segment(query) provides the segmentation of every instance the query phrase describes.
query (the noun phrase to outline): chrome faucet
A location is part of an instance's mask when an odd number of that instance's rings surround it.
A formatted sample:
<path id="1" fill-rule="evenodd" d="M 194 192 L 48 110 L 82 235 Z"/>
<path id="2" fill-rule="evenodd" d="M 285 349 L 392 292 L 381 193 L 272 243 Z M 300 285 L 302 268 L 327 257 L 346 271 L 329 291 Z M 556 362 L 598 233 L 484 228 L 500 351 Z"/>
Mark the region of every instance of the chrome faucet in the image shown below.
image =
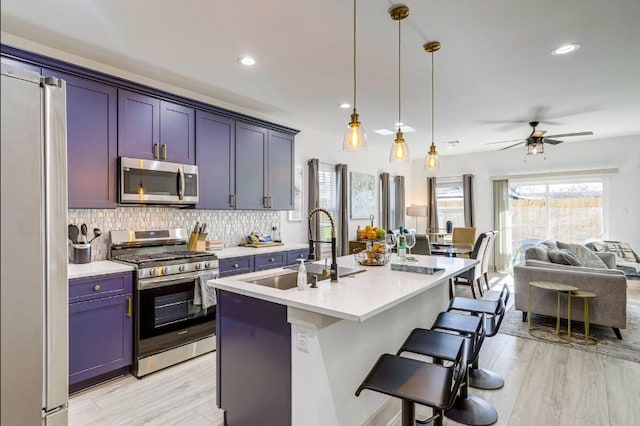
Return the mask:
<path id="1" fill-rule="evenodd" d="M 314 243 L 330 243 L 332 256 L 330 275 L 331 282 L 338 282 L 338 271 L 336 251 L 336 236 L 334 220 L 330 213 L 326 209 L 320 208 L 315 208 L 308 214 L 309 232 L 309 260 L 311 261 L 316 260 L 315 249 Z M 331 241 L 313 240 L 311 225 L 311 219 L 317 212 L 322 212 L 328 216 L 331 226 Z"/>

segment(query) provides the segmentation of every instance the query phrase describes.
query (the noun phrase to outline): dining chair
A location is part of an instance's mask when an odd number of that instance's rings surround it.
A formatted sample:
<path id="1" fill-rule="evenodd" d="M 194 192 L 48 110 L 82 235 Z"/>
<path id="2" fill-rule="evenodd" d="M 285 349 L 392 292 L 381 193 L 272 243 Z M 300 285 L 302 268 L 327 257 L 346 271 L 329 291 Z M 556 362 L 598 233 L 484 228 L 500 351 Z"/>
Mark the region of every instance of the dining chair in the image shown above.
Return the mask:
<path id="1" fill-rule="evenodd" d="M 489 260 L 496 236 L 499 231 L 490 231 L 490 237 L 485 249 L 485 253 L 482 259 L 481 266 L 481 271 L 487 291 L 491 290 L 488 277 L 489 265 Z M 479 286 L 482 286 L 481 282 Z"/>
<path id="2" fill-rule="evenodd" d="M 452 245 L 457 246 L 472 247 L 476 239 L 476 227 L 454 227 L 452 237 Z M 469 255 L 461 255 L 458 257 L 469 257 Z"/>
<path id="3" fill-rule="evenodd" d="M 473 249 L 469 255 L 469 259 L 477 259 L 480 263 L 473 268 L 460 274 L 455 277 L 455 284 L 467 283 L 470 285 L 473 298 L 477 298 L 476 291 L 476 283 L 480 298 L 483 294 L 482 281 L 483 277 L 482 272 L 482 262 L 486 252 L 486 247 L 492 234 L 489 232 L 480 234 L 474 244 Z"/>

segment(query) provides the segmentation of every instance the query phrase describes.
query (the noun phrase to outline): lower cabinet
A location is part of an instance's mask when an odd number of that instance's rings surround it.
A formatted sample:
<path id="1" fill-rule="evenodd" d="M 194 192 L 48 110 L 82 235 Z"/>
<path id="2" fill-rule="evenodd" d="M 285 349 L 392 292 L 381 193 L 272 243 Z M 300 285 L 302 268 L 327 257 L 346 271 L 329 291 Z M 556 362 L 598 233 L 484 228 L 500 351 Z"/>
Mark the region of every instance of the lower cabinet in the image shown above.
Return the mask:
<path id="1" fill-rule="evenodd" d="M 240 257 L 236 257 L 230 258 L 220 259 L 219 264 L 219 271 L 220 277 L 224 277 L 242 274 L 252 272 L 254 271 L 254 256 L 244 256 Z"/>
<path id="2" fill-rule="evenodd" d="M 132 313 L 132 273 L 124 273 L 93 277 L 74 279 L 69 281 L 70 302 L 69 307 L 69 385 L 72 392 L 94 384 L 110 377 L 121 374 L 132 364 Z"/>
<path id="3" fill-rule="evenodd" d="M 298 259 L 303 259 L 308 260 L 308 249 L 300 249 L 284 251 L 261 253 L 254 255 L 229 258 L 220 259 L 219 266 L 220 277 L 225 277 L 247 273 L 279 268 L 298 264 Z"/>

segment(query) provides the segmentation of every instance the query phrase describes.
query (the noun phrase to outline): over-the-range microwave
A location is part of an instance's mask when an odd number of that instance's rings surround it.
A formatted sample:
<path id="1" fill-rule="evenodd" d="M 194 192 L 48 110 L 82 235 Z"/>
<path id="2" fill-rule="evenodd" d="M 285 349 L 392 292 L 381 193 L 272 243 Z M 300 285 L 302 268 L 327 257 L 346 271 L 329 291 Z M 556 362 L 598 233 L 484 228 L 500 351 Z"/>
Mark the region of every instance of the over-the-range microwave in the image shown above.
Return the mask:
<path id="1" fill-rule="evenodd" d="M 119 202 L 123 204 L 164 204 L 188 206 L 197 204 L 199 200 L 198 179 L 198 166 L 193 165 L 124 157 L 119 157 Z"/>

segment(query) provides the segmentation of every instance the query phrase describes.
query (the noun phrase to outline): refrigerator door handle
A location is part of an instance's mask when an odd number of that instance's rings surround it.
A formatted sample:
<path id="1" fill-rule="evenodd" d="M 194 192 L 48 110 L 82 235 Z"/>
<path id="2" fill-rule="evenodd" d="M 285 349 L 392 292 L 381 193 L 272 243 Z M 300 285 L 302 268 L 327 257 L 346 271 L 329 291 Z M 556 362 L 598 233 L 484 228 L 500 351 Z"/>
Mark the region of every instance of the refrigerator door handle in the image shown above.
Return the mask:
<path id="1" fill-rule="evenodd" d="M 68 398 L 68 305 L 67 252 L 61 248 L 61 241 L 66 241 L 67 213 L 67 151 L 66 110 L 66 82 L 55 78 L 42 78 L 41 83 L 43 93 L 45 188 L 45 230 L 44 234 L 45 244 L 45 325 L 45 389 L 44 406 L 45 414 L 67 404 Z"/>

